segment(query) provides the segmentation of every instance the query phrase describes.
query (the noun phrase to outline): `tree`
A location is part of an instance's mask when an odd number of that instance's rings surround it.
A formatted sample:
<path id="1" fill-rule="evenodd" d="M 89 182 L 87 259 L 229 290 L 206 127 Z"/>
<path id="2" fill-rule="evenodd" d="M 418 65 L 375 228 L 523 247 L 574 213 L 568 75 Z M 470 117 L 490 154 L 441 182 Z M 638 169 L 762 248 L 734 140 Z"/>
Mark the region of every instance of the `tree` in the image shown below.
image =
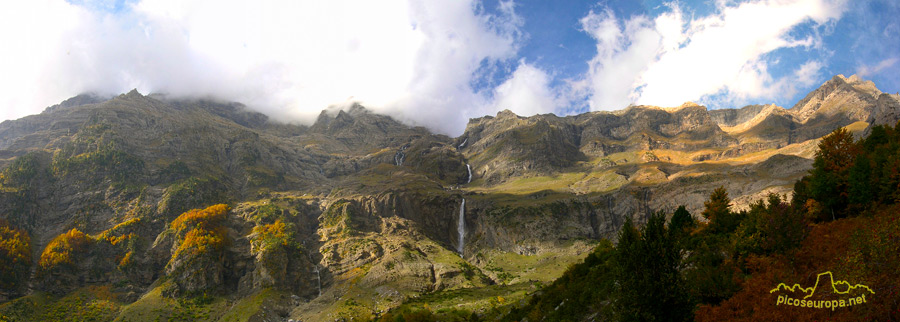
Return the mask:
<path id="1" fill-rule="evenodd" d="M 849 185 L 849 173 L 855 162 L 859 149 L 850 132 L 842 127 L 823 137 L 818 146 L 819 150 L 816 152 L 809 184 L 812 197 L 822 205 L 825 217 L 830 214 L 832 218 L 842 217 L 845 215 L 844 211 L 848 205 Z"/>
<path id="2" fill-rule="evenodd" d="M 617 266 L 618 298 L 614 303 L 619 321 L 682 321 L 691 320 L 693 308 L 690 298 L 679 270 L 681 259 L 681 253 L 677 244 L 671 238 L 665 226 L 665 213 L 659 212 L 652 215 L 639 233 L 628 219 L 620 234 L 616 257 Z"/>
<path id="3" fill-rule="evenodd" d="M 29 268 L 31 264 L 31 250 L 30 237 L 26 231 L 10 226 L 6 220 L 0 219 L 0 289 L 5 290 L 16 290 L 20 288 L 28 277 Z"/>
<path id="4" fill-rule="evenodd" d="M 696 226 L 696 222 L 690 213 L 686 210 L 685 206 L 681 205 L 675 210 L 668 226 L 670 237 L 673 241 L 684 244 L 686 239 L 690 232 L 690 230 Z"/>
<path id="5" fill-rule="evenodd" d="M 872 183 L 872 165 L 866 152 L 858 154 L 853 166 L 849 171 L 848 182 L 848 202 L 851 207 L 856 208 L 863 208 L 868 204 L 873 201 L 877 195 L 875 189 L 878 185 Z"/>
<path id="6" fill-rule="evenodd" d="M 727 190 L 721 186 L 712 192 L 708 201 L 704 202 L 705 210 L 700 214 L 709 221 L 707 228 L 710 232 L 717 233 L 730 233 L 740 224 L 741 214 L 731 212 L 730 208 L 731 202 Z"/>
<path id="7" fill-rule="evenodd" d="M 792 208 L 799 213 L 807 213 L 808 210 L 806 206 L 807 202 L 811 198 L 809 188 L 809 183 L 810 177 L 807 175 L 795 182 L 792 194 L 791 204 Z"/>
<path id="8" fill-rule="evenodd" d="M 714 221 L 719 217 L 725 215 L 730 211 L 730 199 L 727 191 L 722 185 L 712 192 L 708 201 L 704 202 L 705 210 L 700 214 L 710 222 Z"/>
<path id="9" fill-rule="evenodd" d="M 740 226 L 732 237 L 736 257 L 744 257 L 750 254 L 756 254 L 767 255 L 773 253 L 784 253 L 799 246 L 808 232 L 808 227 L 802 213 L 784 202 L 779 194 L 770 193 L 767 198 L 768 204 L 762 199 L 752 204 L 746 218 L 742 222 Z"/>
<path id="10" fill-rule="evenodd" d="M 618 297 L 614 299 L 614 306 L 617 315 L 621 321 L 644 320 L 648 319 L 647 312 L 642 310 L 637 304 L 644 300 L 643 292 L 642 277 L 639 275 L 641 266 L 640 249 L 641 240 L 639 231 L 634 227 L 633 222 L 629 216 L 618 235 L 618 244 L 615 259 L 616 267 L 617 291 Z"/>

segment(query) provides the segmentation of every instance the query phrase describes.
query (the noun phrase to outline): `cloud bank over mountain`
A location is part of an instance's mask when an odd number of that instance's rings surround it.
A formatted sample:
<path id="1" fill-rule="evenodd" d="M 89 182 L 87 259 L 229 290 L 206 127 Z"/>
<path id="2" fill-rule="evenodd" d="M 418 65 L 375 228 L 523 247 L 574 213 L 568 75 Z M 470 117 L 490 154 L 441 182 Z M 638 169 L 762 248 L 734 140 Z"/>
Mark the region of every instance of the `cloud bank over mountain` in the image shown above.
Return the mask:
<path id="1" fill-rule="evenodd" d="M 508 109 L 523 115 L 573 112 L 573 106 L 585 106 L 591 110 L 617 110 L 630 104 L 677 105 L 689 100 L 731 106 L 756 100 L 788 97 L 830 78 L 829 57 L 834 52 L 822 42 L 848 9 L 843 0 L 717 2 L 711 13 L 697 14 L 679 3 L 667 4 L 655 14 L 617 15 L 612 5 L 597 5 L 579 21 L 572 21 L 577 33 L 596 42 L 596 50 L 580 75 L 556 72 L 552 63 L 522 53 L 522 46 L 533 40 L 525 25 L 539 18 L 520 14 L 522 3 L 503 1 L 492 4 L 470 1 L 269 1 L 265 2 L 140 0 L 120 2 L 39 0 L 0 4 L 0 21 L 7 25 L 1 30 L 0 99 L 3 120 L 40 112 L 45 107 L 85 91 L 110 95 L 136 88 L 143 93 L 165 93 L 173 97 L 206 98 L 241 102 L 280 121 L 311 122 L 324 107 L 357 101 L 374 110 L 438 132 L 458 135 L 468 119 Z M 784 69 L 775 54 L 789 49 L 807 54 Z M 856 68 L 866 73 L 879 73 L 894 67 L 895 58 Z"/>

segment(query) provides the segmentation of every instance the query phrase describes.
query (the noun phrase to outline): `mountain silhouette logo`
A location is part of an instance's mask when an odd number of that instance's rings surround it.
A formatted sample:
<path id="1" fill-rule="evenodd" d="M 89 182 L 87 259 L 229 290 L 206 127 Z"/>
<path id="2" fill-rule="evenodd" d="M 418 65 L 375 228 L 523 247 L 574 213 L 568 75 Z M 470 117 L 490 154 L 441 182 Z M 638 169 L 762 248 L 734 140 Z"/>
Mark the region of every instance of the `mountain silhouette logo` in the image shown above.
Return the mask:
<path id="1" fill-rule="evenodd" d="M 818 274 L 815 284 L 811 287 L 803 287 L 797 284 L 790 286 L 784 283 L 779 284 L 769 292 L 772 293 L 783 291 L 787 291 L 794 293 L 799 291 L 806 295 L 801 299 L 796 299 L 784 294 L 779 296 L 775 305 L 789 305 L 801 307 L 820 308 L 830 308 L 833 310 L 837 308 L 844 307 L 866 303 L 866 294 L 876 294 L 867 285 L 859 284 L 852 284 L 847 281 L 841 280 L 835 280 L 831 271 L 822 273 Z M 849 295 L 854 289 L 858 291 L 859 296 L 845 299 L 833 300 L 805 300 L 816 294 L 829 293 L 839 295 Z"/>

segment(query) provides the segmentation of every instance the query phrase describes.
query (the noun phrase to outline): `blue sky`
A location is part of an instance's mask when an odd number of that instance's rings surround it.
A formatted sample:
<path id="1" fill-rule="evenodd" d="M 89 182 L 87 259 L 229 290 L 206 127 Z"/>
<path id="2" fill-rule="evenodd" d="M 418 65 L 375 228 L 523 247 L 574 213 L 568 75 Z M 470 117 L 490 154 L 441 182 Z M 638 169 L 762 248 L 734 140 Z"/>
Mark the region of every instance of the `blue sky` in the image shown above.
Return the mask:
<path id="1" fill-rule="evenodd" d="M 205 98 L 241 102 L 277 121 L 310 123 L 323 108 L 359 102 L 378 112 L 446 134 L 460 135 L 468 119 L 509 109 L 521 115 L 552 113 L 564 115 L 589 111 L 622 109 L 632 104 L 677 106 L 689 100 L 717 109 L 769 103 L 789 107 L 835 74 L 857 74 L 889 93 L 900 91 L 900 2 L 883 0 L 622 1 L 456 0 L 410 1 L 335 0 L 331 1 L 145 0 L 35 0 L 0 2 L 0 66 L 0 119 L 12 119 L 35 113 L 66 98 L 87 92 L 110 96 L 136 88 L 143 93 L 164 93 L 170 97 Z"/>
<path id="2" fill-rule="evenodd" d="M 789 108 L 822 83 L 837 74 L 860 74 L 866 79 L 875 82 L 881 90 L 894 93 L 900 88 L 900 24 L 900 4 L 894 1 L 860 1 L 843 3 L 840 17 L 822 24 L 809 20 L 791 26 L 788 35 L 795 38 L 814 36 L 819 43 L 815 46 L 788 47 L 777 49 L 762 55 L 761 60 L 768 63 L 766 72 L 774 78 L 794 78 L 792 74 L 797 66 L 809 61 L 820 61 L 822 65 L 812 81 L 797 87 L 790 95 L 758 96 L 735 99 L 726 91 L 692 99 L 713 108 L 732 108 L 750 104 L 775 104 Z M 597 54 L 596 43 L 579 22 L 589 11 L 611 10 L 620 24 L 635 16 L 655 17 L 671 12 L 675 5 L 687 15 L 698 17 L 721 14 L 716 1 L 680 1 L 676 3 L 661 1 L 599 1 L 571 2 L 525 0 L 516 2 L 516 12 L 524 18 L 523 31 L 528 35 L 518 53 L 520 58 L 545 70 L 552 71 L 554 79 L 550 86 L 565 86 L 564 79 L 577 79 L 589 71 L 587 61 Z M 498 1 L 483 2 L 483 9 L 492 14 L 497 14 Z M 591 109 L 583 102 L 576 101 L 572 111 L 584 112 Z M 497 73 L 493 82 L 509 77 L 509 73 Z M 727 2 L 731 6 L 739 6 L 742 2 Z"/>

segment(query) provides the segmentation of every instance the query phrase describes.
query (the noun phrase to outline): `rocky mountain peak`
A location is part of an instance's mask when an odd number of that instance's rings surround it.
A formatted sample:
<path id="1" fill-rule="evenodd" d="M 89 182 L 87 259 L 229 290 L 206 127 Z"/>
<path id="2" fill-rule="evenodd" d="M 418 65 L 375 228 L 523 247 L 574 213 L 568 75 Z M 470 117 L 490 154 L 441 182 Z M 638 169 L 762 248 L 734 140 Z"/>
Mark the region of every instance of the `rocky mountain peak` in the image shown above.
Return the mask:
<path id="1" fill-rule="evenodd" d="M 51 113 L 58 110 L 73 107 L 91 104 L 101 103 L 109 98 L 100 97 L 102 96 L 92 93 L 83 93 L 65 100 L 60 103 L 46 108 L 42 113 Z"/>
<path id="2" fill-rule="evenodd" d="M 499 112 L 498 112 L 496 117 L 499 119 L 506 118 L 518 118 L 519 116 L 510 110 L 509 109 L 505 109 Z"/>
<path id="3" fill-rule="evenodd" d="M 137 98 L 143 98 L 144 96 L 135 88 L 133 89 L 127 93 L 119 95 L 120 98 L 130 99 Z"/>
<path id="4" fill-rule="evenodd" d="M 855 75 L 848 78 L 841 75 L 836 75 L 806 96 L 790 109 L 801 123 L 818 116 L 829 118 L 841 115 L 851 120 L 860 121 L 867 120 L 871 112 L 870 108 L 881 93 L 871 81 L 864 81 Z"/>

